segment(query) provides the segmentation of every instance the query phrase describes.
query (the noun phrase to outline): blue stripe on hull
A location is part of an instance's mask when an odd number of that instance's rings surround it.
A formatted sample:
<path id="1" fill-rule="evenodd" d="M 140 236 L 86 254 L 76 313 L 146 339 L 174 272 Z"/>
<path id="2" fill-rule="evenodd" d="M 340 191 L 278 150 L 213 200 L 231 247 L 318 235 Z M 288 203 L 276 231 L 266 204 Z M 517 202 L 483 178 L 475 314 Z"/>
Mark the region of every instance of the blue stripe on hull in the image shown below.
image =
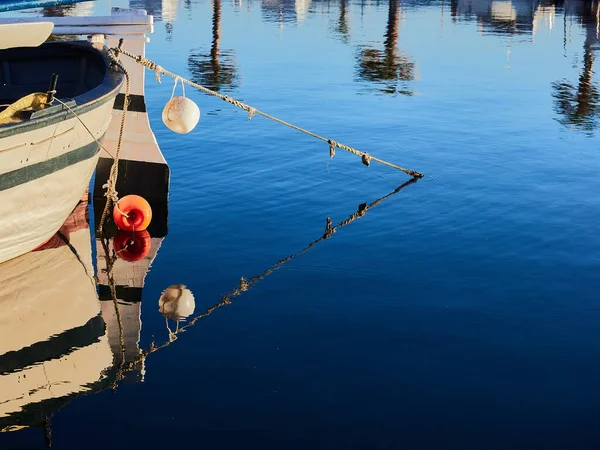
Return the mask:
<path id="1" fill-rule="evenodd" d="M 34 164 L 2 174 L 0 174 L 0 192 L 4 190 L 13 188 L 20 185 L 53 173 L 78 163 L 89 159 L 97 155 L 100 149 L 97 141 L 92 141 L 91 143 L 77 149 L 39 163 Z"/>

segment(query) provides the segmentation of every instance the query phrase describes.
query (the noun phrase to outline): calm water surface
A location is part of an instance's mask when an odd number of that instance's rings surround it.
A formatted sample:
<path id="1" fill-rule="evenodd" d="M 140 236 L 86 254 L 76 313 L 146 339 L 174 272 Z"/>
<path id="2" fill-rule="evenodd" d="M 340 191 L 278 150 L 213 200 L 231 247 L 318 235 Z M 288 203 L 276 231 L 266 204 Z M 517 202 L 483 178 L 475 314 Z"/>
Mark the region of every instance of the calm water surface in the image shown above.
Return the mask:
<path id="1" fill-rule="evenodd" d="M 48 417 L 53 449 L 153 448 L 236 448 L 413 449 L 600 448 L 600 207 L 599 96 L 594 64 L 598 42 L 597 2 L 484 1 L 236 0 L 140 0 L 96 1 L 69 7 L 30 11 L 18 14 L 107 14 L 111 6 L 143 8 L 155 15 L 156 27 L 146 54 L 167 68 L 301 126 L 425 174 L 423 178 L 354 217 L 360 204 L 375 202 L 408 181 L 405 175 L 376 164 L 366 169 L 356 157 L 339 150 L 331 161 L 326 144 L 256 116 L 248 122 L 246 113 L 216 99 L 185 90 L 203 111 L 199 127 L 187 136 L 174 135 L 161 124 L 161 110 L 171 95 L 172 80 L 147 77 L 146 92 L 151 125 L 172 171 L 167 234 L 145 278 L 141 304 L 139 349 L 170 340 L 157 302 L 166 286 L 183 283 L 194 294 L 197 315 L 234 291 L 229 304 L 198 321 L 169 346 L 150 355 L 136 376 L 114 383 L 114 369 L 102 389 L 93 387 Z M 0 434 L 2 449 L 45 448 L 43 426 Z M 322 237 L 329 217 L 333 226 L 353 216 L 353 220 L 240 293 L 240 278 L 251 279 Z"/>

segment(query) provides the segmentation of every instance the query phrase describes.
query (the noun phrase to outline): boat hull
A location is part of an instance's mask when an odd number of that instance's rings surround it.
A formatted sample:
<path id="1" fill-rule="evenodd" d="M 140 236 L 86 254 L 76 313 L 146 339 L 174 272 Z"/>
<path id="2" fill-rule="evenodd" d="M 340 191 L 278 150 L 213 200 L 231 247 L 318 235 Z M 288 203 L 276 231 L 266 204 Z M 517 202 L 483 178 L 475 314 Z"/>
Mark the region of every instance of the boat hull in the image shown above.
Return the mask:
<path id="1" fill-rule="evenodd" d="M 114 102 L 124 80 L 123 72 L 112 68 L 107 48 L 99 43 L 93 44 L 77 41 L 47 43 L 35 48 L 12 48 L 0 51 L 0 59 L 3 69 L 0 73 L 0 103 L 13 105 L 0 112 L 0 246 L 0 263 L 29 252 L 47 241 L 61 226 L 86 191 L 98 160 L 101 141 L 110 124 Z M 33 94 L 44 92 L 50 79 L 54 83 L 58 77 L 53 102 L 42 109 L 30 102 Z"/>
<path id="2" fill-rule="evenodd" d="M 106 103 L 81 115 L 81 122 L 75 117 L 51 125 L 4 138 L 0 142 L 0 174 L 0 215 L 3 225 L 0 229 L 0 263 L 11 259 L 33 250 L 51 238 L 64 222 L 85 192 L 98 160 L 100 147 L 95 139 L 102 139 L 111 120 L 112 102 Z M 94 137 L 83 127 L 82 121 L 93 132 Z"/>

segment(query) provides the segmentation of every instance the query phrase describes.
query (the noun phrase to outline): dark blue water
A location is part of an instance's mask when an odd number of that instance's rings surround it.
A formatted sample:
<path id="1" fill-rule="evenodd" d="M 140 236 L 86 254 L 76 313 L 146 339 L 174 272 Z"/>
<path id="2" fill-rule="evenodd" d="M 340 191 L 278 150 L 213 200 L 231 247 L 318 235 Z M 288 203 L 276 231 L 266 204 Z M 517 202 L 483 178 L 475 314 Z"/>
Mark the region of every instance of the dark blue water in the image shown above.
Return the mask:
<path id="1" fill-rule="evenodd" d="M 144 381 L 77 398 L 52 416 L 52 446 L 58 449 L 150 448 L 497 449 L 600 448 L 600 226 L 599 94 L 594 62 L 598 45 L 597 2 L 381 1 L 178 1 L 86 2 L 74 8 L 105 15 L 111 5 L 144 8 L 156 16 L 156 28 L 146 54 L 167 68 L 308 129 L 425 174 L 424 178 L 402 189 L 264 278 L 178 336 L 176 342 L 146 358 Z M 251 278 L 323 236 L 328 216 L 335 225 L 353 215 L 361 203 L 373 203 L 408 181 L 405 175 L 375 163 L 366 169 L 358 158 L 340 150 L 331 161 L 326 144 L 257 116 L 248 122 L 245 112 L 187 88 L 186 94 L 201 106 L 200 127 L 186 136 L 175 135 L 163 126 L 160 114 L 171 93 L 172 79 L 157 83 L 150 72 L 145 89 L 152 126 L 172 172 L 167 235 L 144 281 L 140 349 L 169 340 L 157 302 L 165 287 L 184 283 L 194 294 L 198 314 L 239 286 L 240 277 Z M 0 435 L 1 448 L 44 448 L 43 429 L 33 428 Z"/>

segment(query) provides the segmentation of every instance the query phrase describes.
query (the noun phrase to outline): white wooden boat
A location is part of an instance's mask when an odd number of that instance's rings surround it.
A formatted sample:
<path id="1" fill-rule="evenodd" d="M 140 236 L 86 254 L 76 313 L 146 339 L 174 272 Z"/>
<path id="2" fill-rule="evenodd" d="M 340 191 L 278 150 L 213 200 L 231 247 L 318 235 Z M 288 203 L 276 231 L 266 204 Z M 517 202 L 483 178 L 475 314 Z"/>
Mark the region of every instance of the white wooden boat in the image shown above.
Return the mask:
<path id="1" fill-rule="evenodd" d="M 86 190 L 98 160 L 100 148 L 97 141 L 102 139 L 109 126 L 114 102 L 123 82 L 123 74 L 111 68 L 106 49 L 102 43 L 91 44 L 87 42 L 53 42 L 36 46 L 0 49 L 0 105 L 14 105 L 0 108 L 0 215 L 2 222 L 0 229 L 0 263 L 28 252 L 50 239 L 66 219 Z M 53 73 L 58 75 L 56 98 L 69 105 L 70 109 L 55 101 L 50 107 L 40 102 L 40 96 L 30 97 L 34 93 L 48 92 Z M 15 27 L 0 24 L 0 37 L 3 27 Z M 14 41 L 28 41 L 26 37 Z"/>

